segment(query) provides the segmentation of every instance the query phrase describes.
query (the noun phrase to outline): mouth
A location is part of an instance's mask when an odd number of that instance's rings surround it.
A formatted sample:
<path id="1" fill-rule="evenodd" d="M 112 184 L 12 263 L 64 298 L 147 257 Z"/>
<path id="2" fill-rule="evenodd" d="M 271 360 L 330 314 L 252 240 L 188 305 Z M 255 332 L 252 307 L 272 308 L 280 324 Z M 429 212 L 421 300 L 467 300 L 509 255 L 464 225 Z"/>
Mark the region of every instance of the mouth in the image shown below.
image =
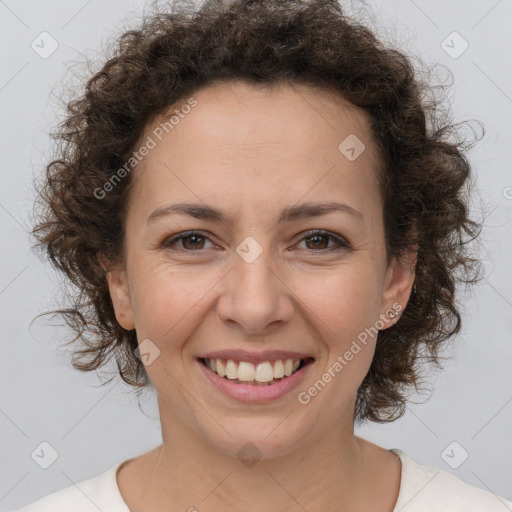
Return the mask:
<path id="1" fill-rule="evenodd" d="M 232 384 L 259 386 L 272 386 L 284 381 L 314 362 L 314 357 L 298 358 L 285 358 L 255 362 L 233 359 L 213 358 L 198 358 L 199 362 L 212 373 L 223 379 L 228 381 Z"/>

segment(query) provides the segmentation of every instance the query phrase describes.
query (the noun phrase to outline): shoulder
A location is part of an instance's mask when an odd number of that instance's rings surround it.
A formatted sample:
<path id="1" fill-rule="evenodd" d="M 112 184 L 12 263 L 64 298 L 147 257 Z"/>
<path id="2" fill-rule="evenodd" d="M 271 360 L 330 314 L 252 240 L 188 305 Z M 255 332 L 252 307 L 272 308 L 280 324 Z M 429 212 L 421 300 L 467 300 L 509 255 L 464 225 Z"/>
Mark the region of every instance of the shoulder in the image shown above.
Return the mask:
<path id="1" fill-rule="evenodd" d="M 512 512 L 512 502 L 491 492 L 469 484 L 449 472 L 420 464 L 399 449 L 392 449 L 391 451 L 400 457 L 402 464 L 402 479 L 398 499 L 394 511 L 413 512 L 466 512 L 470 510 L 474 512 Z"/>
<path id="2" fill-rule="evenodd" d="M 92 478 L 82 481 L 49 494 L 13 512 L 97 512 L 101 510 L 112 512 L 129 512 L 129 510 L 122 500 L 116 481 L 116 474 L 118 469 L 124 461 L 111 467 L 102 473 Z"/>

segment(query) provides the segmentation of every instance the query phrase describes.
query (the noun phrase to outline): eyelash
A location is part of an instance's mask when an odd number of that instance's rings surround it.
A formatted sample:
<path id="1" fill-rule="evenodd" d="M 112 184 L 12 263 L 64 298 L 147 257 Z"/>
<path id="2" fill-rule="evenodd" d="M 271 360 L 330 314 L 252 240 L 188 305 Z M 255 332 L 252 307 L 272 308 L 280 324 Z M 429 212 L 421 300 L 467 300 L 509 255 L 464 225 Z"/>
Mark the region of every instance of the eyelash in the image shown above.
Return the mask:
<path id="1" fill-rule="evenodd" d="M 305 233 L 305 236 L 299 241 L 301 242 L 306 239 L 316 236 L 323 236 L 333 240 L 336 244 L 334 248 L 322 249 L 317 251 L 313 250 L 311 251 L 322 253 L 336 252 L 341 250 L 350 248 L 349 243 L 327 231 L 319 230 L 312 230 Z M 162 245 L 166 248 L 171 248 L 171 250 L 177 250 L 183 252 L 199 252 L 202 250 L 172 249 L 172 247 L 177 241 L 197 236 L 209 240 L 209 238 L 199 231 L 189 231 L 171 237 L 165 240 Z"/>

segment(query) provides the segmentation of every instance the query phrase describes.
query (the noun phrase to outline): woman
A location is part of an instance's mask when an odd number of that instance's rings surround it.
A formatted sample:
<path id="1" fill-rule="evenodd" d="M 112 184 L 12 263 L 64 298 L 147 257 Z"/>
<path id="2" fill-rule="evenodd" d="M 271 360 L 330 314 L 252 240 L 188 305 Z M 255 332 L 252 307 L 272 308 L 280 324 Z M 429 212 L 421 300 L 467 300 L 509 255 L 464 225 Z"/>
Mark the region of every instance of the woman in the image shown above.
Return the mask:
<path id="1" fill-rule="evenodd" d="M 420 465 L 400 449 L 387 450 L 354 435 L 355 423 L 392 421 L 404 414 L 408 390 L 418 384 L 426 360 L 437 362 L 438 348 L 461 328 L 455 301 L 455 281 L 476 282 L 476 261 L 468 256 L 465 236 L 476 237 L 479 226 L 468 217 L 469 164 L 460 145 L 448 139 L 455 127 L 440 124 L 436 103 L 425 102 L 426 84 L 419 82 L 407 57 L 380 44 L 369 30 L 346 18 L 337 2 L 240 1 L 231 3 L 211 0 L 196 13 L 162 13 L 146 18 L 139 30 L 124 33 L 115 54 L 88 83 L 85 94 L 69 105 L 69 116 L 61 128 L 62 154 L 48 166 L 40 221 L 33 231 L 52 261 L 82 292 L 74 308 L 63 312 L 86 346 L 75 353 L 74 367 L 88 372 L 115 356 L 122 380 L 138 388 L 153 386 L 158 396 L 163 445 L 116 465 L 94 478 L 54 493 L 20 510 L 183 511 L 245 510 L 250 511 L 504 511 L 512 503 L 439 470 Z"/>

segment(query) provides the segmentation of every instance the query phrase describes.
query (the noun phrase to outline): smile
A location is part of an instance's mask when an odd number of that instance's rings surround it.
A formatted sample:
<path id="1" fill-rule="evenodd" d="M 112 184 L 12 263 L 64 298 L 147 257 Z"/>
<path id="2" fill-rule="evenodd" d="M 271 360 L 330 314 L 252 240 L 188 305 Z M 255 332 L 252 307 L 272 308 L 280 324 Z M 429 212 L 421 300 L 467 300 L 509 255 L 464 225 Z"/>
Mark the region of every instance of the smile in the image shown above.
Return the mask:
<path id="1" fill-rule="evenodd" d="M 278 359 L 274 361 L 263 361 L 256 364 L 246 361 L 238 361 L 231 359 L 216 359 L 201 358 L 200 361 L 215 374 L 234 383 L 264 386 L 273 385 L 278 382 L 289 377 L 302 368 L 303 366 L 312 362 L 314 358 L 296 359 Z"/>
<path id="2" fill-rule="evenodd" d="M 269 402 L 284 398 L 299 386 L 313 366 L 316 359 L 305 354 L 279 351 L 270 351 L 258 354 L 245 351 L 237 350 L 205 354 L 196 359 L 198 368 L 212 388 L 228 398 L 243 403 L 260 403 Z"/>

